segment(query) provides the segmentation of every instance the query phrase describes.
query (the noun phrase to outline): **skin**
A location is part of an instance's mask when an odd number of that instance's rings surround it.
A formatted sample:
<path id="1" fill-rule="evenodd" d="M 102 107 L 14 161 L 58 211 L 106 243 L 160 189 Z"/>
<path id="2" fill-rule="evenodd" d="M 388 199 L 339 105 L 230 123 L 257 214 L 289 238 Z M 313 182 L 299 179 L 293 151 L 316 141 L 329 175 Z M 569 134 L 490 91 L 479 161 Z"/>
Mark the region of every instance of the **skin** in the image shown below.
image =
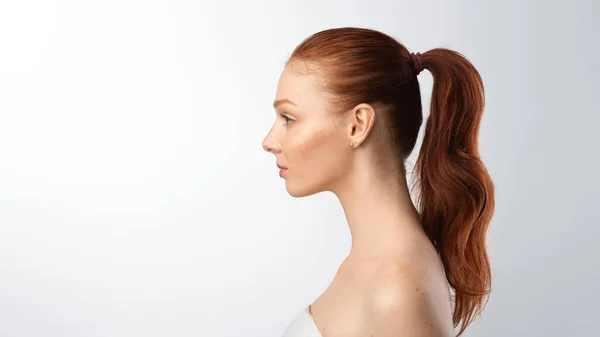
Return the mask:
<path id="1" fill-rule="evenodd" d="M 274 154 L 278 164 L 289 168 L 284 176 L 287 192 L 294 197 L 303 197 L 326 191 L 334 193 L 341 202 L 352 237 L 352 245 L 349 255 L 341 264 L 330 286 L 310 305 L 310 313 L 323 337 L 346 336 L 452 336 L 451 307 L 444 269 L 438 254 L 422 229 L 420 215 L 411 200 L 405 174 L 384 126 L 385 120 L 378 107 L 362 103 L 345 112 L 332 114 L 331 95 L 321 90 L 321 78 L 311 65 L 302 61 L 292 61 L 284 69 L 278 82 L 275 103 L 276 120 L 262 144 L 264 150 Z"/>

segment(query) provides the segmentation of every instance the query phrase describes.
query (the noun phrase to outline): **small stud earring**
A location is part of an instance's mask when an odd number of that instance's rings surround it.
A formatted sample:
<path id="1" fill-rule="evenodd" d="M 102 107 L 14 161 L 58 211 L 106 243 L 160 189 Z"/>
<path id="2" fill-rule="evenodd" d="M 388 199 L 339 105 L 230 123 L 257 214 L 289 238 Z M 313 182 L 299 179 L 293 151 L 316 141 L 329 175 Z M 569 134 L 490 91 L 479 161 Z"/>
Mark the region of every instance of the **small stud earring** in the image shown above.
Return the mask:
<path id="1" fill-rule="evenodd" d="M 352 141 L 351 144 L 352 147 L 355 147 L 356 146 L 356 142 L 354 141 Z"/>

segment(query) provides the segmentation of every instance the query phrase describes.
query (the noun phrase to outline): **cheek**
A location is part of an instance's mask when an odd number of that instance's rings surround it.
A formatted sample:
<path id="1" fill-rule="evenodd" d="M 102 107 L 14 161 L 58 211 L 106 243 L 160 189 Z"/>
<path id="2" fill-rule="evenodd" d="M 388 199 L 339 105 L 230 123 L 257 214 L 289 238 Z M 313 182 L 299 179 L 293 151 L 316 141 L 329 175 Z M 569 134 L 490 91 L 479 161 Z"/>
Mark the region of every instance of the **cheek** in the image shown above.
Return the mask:
<path id="1" fill-rule="evenodd" d="M 326 161 L 330 156 L 334 150 L 333 144 L 335 135 L 332 131 L 323 129 L 313 132 L 305 137 L 302 141 L 297 143 L 293 148 L 292 151 L 297 160 L 306 163 L 306 164 L 317 165 Z"/>

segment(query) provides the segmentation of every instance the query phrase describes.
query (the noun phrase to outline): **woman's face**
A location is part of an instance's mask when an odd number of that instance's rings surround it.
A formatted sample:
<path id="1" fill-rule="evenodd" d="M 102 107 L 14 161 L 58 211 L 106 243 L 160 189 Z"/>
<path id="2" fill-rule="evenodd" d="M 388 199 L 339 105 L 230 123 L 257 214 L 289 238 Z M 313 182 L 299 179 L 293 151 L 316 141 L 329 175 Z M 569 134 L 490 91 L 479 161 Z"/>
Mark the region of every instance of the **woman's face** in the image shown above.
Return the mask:
<path id="1" fill-rule="evenodd" d="M 329 115 L 326 110 L 329 106 L 326 100 L 327 94 L 318 90 L 320 81 L 318 75 L 311 73 L 307 75 L 298 75 L 292 71 L 296 67 L 306 67 L 304 63 L 295 61 L 288 64 L 283 71 L 279 80 L 274 104 L 275 108 L 276 121 L 263 141 L 262 145 L 265 150 L 274 154 L 276 158 L 276 164 L 287 168 L 283 174 L 286 184 L 286 188 L 289 194 L 295 197 L 305 196 L 334 188 L 336 182 L 342 178 L 347 170 L 350 150 L 352 149 L 342 117 Z"/>

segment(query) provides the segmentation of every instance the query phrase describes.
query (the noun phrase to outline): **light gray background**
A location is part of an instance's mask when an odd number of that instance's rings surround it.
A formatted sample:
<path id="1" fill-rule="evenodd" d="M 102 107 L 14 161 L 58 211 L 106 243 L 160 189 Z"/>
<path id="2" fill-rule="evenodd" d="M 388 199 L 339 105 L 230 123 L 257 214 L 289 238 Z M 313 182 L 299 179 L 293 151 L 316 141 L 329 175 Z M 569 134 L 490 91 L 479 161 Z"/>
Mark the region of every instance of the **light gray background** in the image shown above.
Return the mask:
<path id="1" fill-rule="evenodd" d="M 297 312 L 323 292 L 351 245 L 341 206 L 330 192 L 296 200 L 288 195 L 275 165 L 274 156 L 263 151 L 260 144 L 275 119 L 272 103 L 283 63 L 298 42 L 321 29 L 345 26 L 371 27 L 393 35 L 414 52 L 445 46 L 468 56 L 483 76 L 487 100 L 480 136 L 480 152 L 496 185 L 496 212 L 489 231 L 489 250 L 493 271 L 493 293 L 484 314 L 470 327 L 465 336 L 592 336 L 597 330 L 600 295 L 599 136 L 599 2 L 593 1 L 288 1 L 95 1 L 0 1 L 0 337 L 47 336 L 279 336 Z M 424 104 L 428 106 L 433 79 L 427 70 L 420 75 Z"/>

